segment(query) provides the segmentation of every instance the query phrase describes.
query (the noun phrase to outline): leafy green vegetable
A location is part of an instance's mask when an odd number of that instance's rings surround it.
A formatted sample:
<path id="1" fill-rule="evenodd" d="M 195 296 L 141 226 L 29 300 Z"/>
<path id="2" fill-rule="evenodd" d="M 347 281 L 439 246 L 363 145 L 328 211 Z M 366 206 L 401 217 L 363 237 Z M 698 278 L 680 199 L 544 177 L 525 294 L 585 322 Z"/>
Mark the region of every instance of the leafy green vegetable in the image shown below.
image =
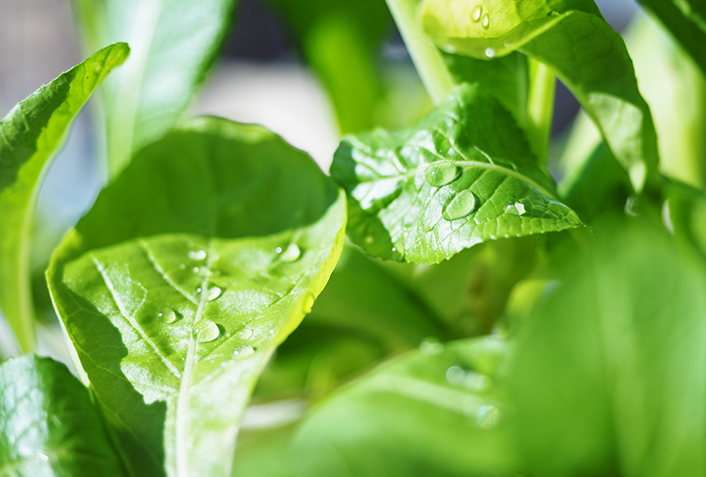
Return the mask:
<path id="1" fill-rule="evenodd" d="M 105 125 L 107 129 L 108 172 L 112 180 L 128 164 L 135 152 L 149 143 L 165 135 L 176 123 L 191 102 L 195 92 L 216 60 L 218 51 L 229 29 L 233 10 L 237 0 L 210 0 L 202 2 L 187 0 L 74 0 L 75 9 L 82 24 L 85 42 L 90 50 L 117 41 L 125 41 L 130 44 L 133 54 L 122 70 L 107 82 L 101 94 Z"/>
<path id="2" fill-rule="evenodd" d="M 277 344 L 281 343 L 309 311 L 333 269 L 341 251 L 345 218 L 345 198 L 311 160 L 262 128 L 211 118 L 197 119 L 144 149 L 122 175 L 101 194 L 92 210 L 65 239 L 52 260 L 48 274 L 49 287 L 85 379 L 91 382 L 110 422 L 114 426 L 138 476 L 166 475 L 183 477 L 189 475 L 227 476 L 240 418 L 256 378 Z"/>
<path id="3" fill-rule="evenodd" d="M 50 359 L 29 355 L 25 357 L 7 360 L 0 367 L 0 475 L 11 477 L 59 476 L 64 477 L 92 477 L 96 476 L 115 477 L 129 475 L 118 457 L 99 415 L 92 402 L 87 391 L 65 366 Z"/>
<path id="4" fill-rule="evenodd" d="M 475 86 L 465 85 L 455 89 L 449 100 L 412 128 L 396 133 L 381 131 L 345 138 L 335 155 L 330 174 L 344 186 L 349 197 L 349 237 L 369 253 L 382 258 L 422 263 L 436 263 L 480 242 L 501 237 L 520 236 L 561 230 L 581 226 L 579 219 L 568 207 L 554 200 L 553 183 L 537 166 L 527 144 L 512 117 L 496 100 Z"/>
<path id="5" fill-rule="evenodd" d="M 703 378 L 706 301 L 703 291 L 706 284 L 703 262 L 683 247 L 676 247 L 665 231 L 623 219 L 601 227 L 606 231 L 596 249 L 585 259 L 575 258 L 567 263 L 562 281 L 546 295 L 521 332 L 512 364 L 511 389 L 518 416 L 520 441 L 532 475 L 550 476 L 585 475 L 658 476 L 703 475 L 706 470 L 706 460 L 701 450 L 705 443 L 703 402 L 706 391 Z"/>
<path id="6" fill-rule="evenodd" d="M 0 306 L 15 332 L 22 349 L 29 352 L 34 346 L 34 320 L 30 284 L 31 229 L 36 201 L 41 183 L 55 152 L 60 146 L 73 119 L 95 89 L 113 69 L 123 63 L 129 54 L 129 49 L 126 44 L 116 44 L 101 50 L 79 65 L 64 73 L 19 104 L 0 122 L 0 221 L 3 225 L 0 234 Z"/>
<path id="7" fill-rule="evenodd" d="M 548 66 L 570 89 L 599 129 L 614 156 L 629 173 L 635 189 L 640 192 L 647 181 L 654 181 L 659 158 L 653 120 L 648 106 L 638 90 L 633 67 L 623 40 L 602 18 L 592 2 L 556 2 L 554 6 L 539 1 L 528 4 L 542 7 L 528 14 L 522 10 L 526 4 L 512 2 L 485 5 L 480 2 L 452 2 L 453 7 L 442 8 L 447 2 L 440 0 L 426 0 L 423 5 L 422 19 L 426 31 L 442 49 L 486 59 L 504 56 L 515 49 Z M 515 4 L 517 15 L 510 15 L 514 11 L 511 4 Z"/>
<path id="8" fill-rule="evenodd" d="M 477 476 L 513 474 L 519 470 L 518 457 L 514 450 L 510 431 L 511 411 L 505 404 L 498 371 L 506 351 L 506 344 L 494 337 L 478 340 L 458 341 L 445 345 L 425 343 L 422 348 L 388 364 L 342 390 L 314 408 L 296 427 L 285 434 L 256 439 L 246 439 L 236 454 L 234 475 L 252 476 L 265 475 L 274 477 L 295 475 L 320 476 L 342 475 L 351 476 Z M 277 459 L 266 458 L 277 454 Z"/>
<path id="9" fill-rule="evenodd" d="M 669 30 L 700 67 L 702 72 L 706 73 L 706 52 L 703 47 L 706 42 L 706 4 L 698 0 L 638 0 L 640 4 L 653 13 Z"/>

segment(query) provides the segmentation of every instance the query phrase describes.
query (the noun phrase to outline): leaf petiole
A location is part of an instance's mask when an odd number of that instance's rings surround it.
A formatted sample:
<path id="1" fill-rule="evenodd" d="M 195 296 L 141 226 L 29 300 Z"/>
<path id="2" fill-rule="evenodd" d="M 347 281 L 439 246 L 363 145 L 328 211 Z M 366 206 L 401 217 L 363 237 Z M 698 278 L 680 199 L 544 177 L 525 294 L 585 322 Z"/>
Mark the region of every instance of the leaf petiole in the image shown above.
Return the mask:
<path id="1" fill-rule="evenodd" d="M 553 109 L 555 96 L 556 76 L 547 66 L 532 58 L 528 58 L 529 74 L 529 91 L 527 105 L 527 124 L 526 129 L 532 151 L 537 157 L 538 163 L 542 168 L 546 167 L 553 115 Z"/>

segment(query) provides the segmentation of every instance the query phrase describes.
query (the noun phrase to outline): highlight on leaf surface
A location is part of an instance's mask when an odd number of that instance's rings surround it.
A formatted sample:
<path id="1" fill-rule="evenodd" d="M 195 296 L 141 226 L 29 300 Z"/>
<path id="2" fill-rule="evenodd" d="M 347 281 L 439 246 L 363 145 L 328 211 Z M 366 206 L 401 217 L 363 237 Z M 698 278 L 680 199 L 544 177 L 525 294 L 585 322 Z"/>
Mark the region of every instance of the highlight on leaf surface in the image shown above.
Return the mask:
<path id="1" fill-rule="evenodd" d="M 349 198 L 349 237 L 370 254 L 386 259 L 404 260 L 417 263 L 436 263 L 478 243 L 503 237 L 516 237 L 563 230 L 583 226 L 576 214 L 556 199 L 553 183 L 538 167 L 525 139 L 510 113 L 494 98 L 473 85 L 462 85 L 454 90 L 447 101 L 415 126 L 399 132 L 377 131 L 345 138 L 335 155 L 330 174 L 345 188 Z"/>
<path id="2" fill-rule="evenodd" d="M 345 224 L 345 197 L 308 156 L 261 127 L 204 117 L 189 123 L 144 149 L 120 177 L 102 192 L 93 208 L 64 240 L 52 260 L 48 274 L 50 290 L 84 379 L 94 387 L 96 396 L 138 476 L 168 475 L 181 477 L 195 475 L 228 476 L 240 418 L 258 374 L 277 345 L 299 324 L 324 286 L 340 255 Z"/>
<path id="3" fill-rule="evenodd" d="M 0 122 L 0 231 L 0 308 L 12 327 L 23 350 L 30 351 L 34 345 L 34 316 L 30 285 L 31 230 L 36 202 L 43 179 L 74 118 L 94 91 L 113 69 L 121 65 L 129 55 L 130 50 L 126 43 L 117 43 L 101 50 L 80 64 L 64 73 L 17 105 Z"/>
<path id="4" fill-rule="evenodd" d="M 474 21 L 476 9 L 500 8 L 512 10 L 514 5 L 519 11 L 526 2 L 487 2 L 455 0 L 425 0 L 422 10 L 422 20 L 426 32 L 440 48 L 451 52 L 489 60 L 507 55 L 516 50 L 549 67 L 572 92 L 599 129 L 614 156 L 628 172 L 635 190 L 641 192 L 646 182 L 655 181 L 659 157 L 656 134 L 649 107 L 639 92 L 632 62 L 622 39 L 602 17 L 592 1 L 528 2 L 547 6 L 536 10 L 537 15 L 515 15 L 509 25 L 501 24 L 495 29 L 484 29 L 481 19 L 480 33 Z M 453 5 L 455 14 L 448 13 Z"/>

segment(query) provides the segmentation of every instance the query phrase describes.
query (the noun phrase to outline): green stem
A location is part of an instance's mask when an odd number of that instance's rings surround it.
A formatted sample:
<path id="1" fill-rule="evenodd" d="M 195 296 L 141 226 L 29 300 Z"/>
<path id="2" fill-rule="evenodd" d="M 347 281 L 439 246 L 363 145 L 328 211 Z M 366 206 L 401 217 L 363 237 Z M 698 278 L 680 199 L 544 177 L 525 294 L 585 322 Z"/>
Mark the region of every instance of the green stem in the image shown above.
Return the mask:
<path id="1" fill-rule="evenodd" d="M 440 52 L 423 31 L 417 15 L 418 0 L 386 0 L 391 13 L 423 83 L 434 104 L 440 104 L 446 97 L 454 85 L 454 81 Z"/>
<path id="2" fill-rule="evenodd" d="M 529 93 L 527 105 L 527 123 L 528 139 L 541 167 L 546 167 L 547 162 L 551 129 L 555 94 L 556 76 L 548 67 L 533 59 L 529 58 Z"/>

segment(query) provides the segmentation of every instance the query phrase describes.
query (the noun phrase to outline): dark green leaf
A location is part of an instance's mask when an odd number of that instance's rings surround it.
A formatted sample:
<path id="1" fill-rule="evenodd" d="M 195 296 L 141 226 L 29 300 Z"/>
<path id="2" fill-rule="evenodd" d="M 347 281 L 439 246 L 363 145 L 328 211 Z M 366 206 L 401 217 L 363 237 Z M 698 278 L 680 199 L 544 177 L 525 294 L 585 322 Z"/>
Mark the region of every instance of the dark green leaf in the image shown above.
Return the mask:
<path id="1" fill-rule="evenodd" d="M 706 75 L 706 51 L 703 46 L 706 42 L 706 3 L 699 0 L 638 0 L 640 4 L 655 15 L 667 28 L 682 46 L 691 56 L 699 66 Z"/>
<path id="2" fill-rule="evenodd" d="M 0 366 L 0 475 L 7 477 L 115 477 L 128 475 L 117 455 L 98 413 L 90 399 L 88 391 L 64 366 L 50 359 L 27 355 L 23 357 L 8 360 Z"/>
<path id="3" fill-rule="evenodd" d="M 452 2 L 456 7 L 443 7 L 449 0 L 425 0 L 422 17 L 427 32 L 441 48 L 479 58 L 496 58 L 517 50 L 546 65 L 567 85 L 596 124 L 614 156 L 629 173 L 635 189 L 640 192 L 647 180 L 654 180 L 659 159 L 656 135 L 650 109 L 639 92 L 632 62 L 622 39 L 601 17 L 592 1 L 556 2 L 554 6 L 537 1 L 527 2 L 504 2 L 483 7 L 480 2 Z M 535 6 L 536 10 L 524 13 L 520 5 Z M 474 21 L 477 11 L 481 12 L 478 22 Z M 489 28 L 484 27 L 487 18 L 490 14 Z"/>
<path id="4" fill-rule="evenodd" d="M 675 246 L 665 231 L 624 220 L 600 227 L 608 232 L 588 258 L 568 261 L 562 281 L 547 293 L 522 330 L 512 364 L 511 390 L 519 419 L 520 439 L 531 474 L 546 476 L 593 475 L 630 477 L 703 475 L 706 471 L 706 460 L 702 451 L 706 443 L 706 428 L 704 371 L 706 330 L 704 319 L 706 315 L 706 277 L 701 260 L 684 248 Z"/>
<path id="5" fill-rule="evenodd" d="M 494 476 L 512 474 L 518 471 L 518 460 L 513 448 L 510 434 L 511 412 L 505 404 L 497 373 L 505 353 L 505 343 L 493 338 L 479 340 L 460 341 L 444 345 L 425 343 L 422 348 L 390 363 L 334 395 L 314 408 L 288 435 L 279 433 L 248 441 L 236 451 L 234 476 L 324 476 L 343 475 L 352 477 L 403 476 Z M 268 455 L 277 455 L 276 459 L 266 459 Z"/>
<path id="6" fill-rule="evenodd" d="M 12 326 L 23 349 L 28 350 L 34 346 L 34 321 L 30 285 L 30 271 L 31 231 L 36 200 L 42 180 L 73 119 L 97 87 L 113 69 L 123 63 L 129 54 L 129 49 L 126 44 L 116 44 L 99 51 L 84 62 L 64 73 L 19 104 L 0 122 L 0 240 L 0 307 Z"/>
<path id="7" fill-rule="evenodd" d="M 92 210 L 66 238 L 53 258 L 48 274 L 53 299 L 72 343 L 78 366 L 95 391 L 140 476 L 163 475 L 163 465 L 168 476 L 226 475 L 237 432 L 237 426 L 255 380 L 273 350 L 297 326 L 323 288 L 341 252 L 345 219 L 345 198 L 310 158 L 259 126 L 247 126 L 213 118 L 198 119 L 144 149 L 118 179 L 101 194 Z"/>
<path id="8" fill-rule="evenodd" d="M 483 92 L 477 86 L 466 85 L 456 88 L 447 101 L 414 127 L 397 133 L 381 131 L 345 138 L 335 155 L 331 173 L 344 187 L 349 196 L 349 237 L 373 256 L 420 263 L 436 263 L 480 242 L 502 237 L 519 236 L 562 230 L 581 226 L 579 219 L 569 208 L 555 201 L 552 181 L 539 170 L 524 138 L 510 114 L 492 97 Z"/>
<path id="9" fill-rule="evenodd" d="M 195 92 L 214 63 L 220 46 L 229 29 L 236 0 L 207 0 L 196 2 L 189 0 L 73 0 L 83 28 L 85 42 L 89 48 L 95 49 L 116 41 L 127 41 L 134 52 L 123 69 L 107 82 L 101 93 L 105 123 L 107 127 L 108 168 L 111 178 L 115 178 L 140 148 L 164 135 L 178 120 L 184 111 L 191 103 Z"/>

